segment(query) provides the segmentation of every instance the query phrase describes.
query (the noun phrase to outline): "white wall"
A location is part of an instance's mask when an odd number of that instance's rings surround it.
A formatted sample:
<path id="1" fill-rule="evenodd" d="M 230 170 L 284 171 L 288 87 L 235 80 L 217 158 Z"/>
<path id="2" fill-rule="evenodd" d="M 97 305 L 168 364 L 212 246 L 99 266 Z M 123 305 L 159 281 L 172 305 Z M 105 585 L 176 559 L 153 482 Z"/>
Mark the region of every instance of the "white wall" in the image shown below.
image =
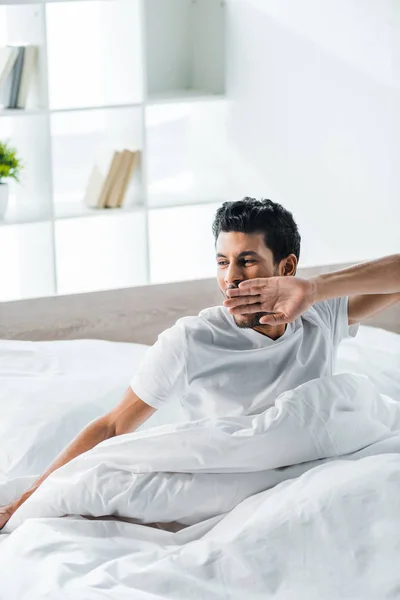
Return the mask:
<path id="1" fill-rule="evenodd" d="M 238 198 L 243 194 L 267 197 L 280 202 L 294 213 L 303 238 L 302 265 L 362 260 L 400 251 L 399 141 L 400 137 L 400 3 L 396 0 L 247 0 L 227 0 L 228 41 L 227 56 L 227 90 L 232 102 L 230 117 L 230 145 L 244 165 L 242 178 L 237 181 Z"/>

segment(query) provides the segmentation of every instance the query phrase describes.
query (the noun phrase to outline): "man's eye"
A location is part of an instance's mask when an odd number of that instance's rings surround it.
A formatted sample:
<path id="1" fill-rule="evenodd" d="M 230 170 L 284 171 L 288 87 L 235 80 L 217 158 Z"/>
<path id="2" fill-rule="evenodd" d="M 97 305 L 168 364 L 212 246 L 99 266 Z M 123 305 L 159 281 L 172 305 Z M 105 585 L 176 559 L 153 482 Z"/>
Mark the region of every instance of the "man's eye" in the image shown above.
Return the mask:
<path id="1" fill-rule="evenodd" d="M 218 265 L 219 266 L 223 266 L 227 264 L 226 262 L 222 261 L 221 261 L 217 263 Z"/>
<path id="2" fill-rule="evenodd" d="M 250 259 L 242 261 L 247 264 L 248 263 L 253 263 L 256 261 Z"/>

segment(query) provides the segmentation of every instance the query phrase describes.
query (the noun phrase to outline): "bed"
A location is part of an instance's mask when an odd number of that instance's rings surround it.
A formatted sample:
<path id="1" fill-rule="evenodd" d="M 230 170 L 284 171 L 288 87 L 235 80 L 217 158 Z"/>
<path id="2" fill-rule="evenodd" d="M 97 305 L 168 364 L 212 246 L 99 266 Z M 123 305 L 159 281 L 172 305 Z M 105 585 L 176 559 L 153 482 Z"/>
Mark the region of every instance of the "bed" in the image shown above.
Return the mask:
<path id="1" fill-rule="evenodd" d="M 267 598 L 292 599 L 379 599 L 400 597 L 400 577 L 394 566 L 400 557 L 400 520 L 397 513 L 400 490 L 400 335 L 400 307 L 394 306 L 362 325 L 356 338 L 341 343 L 334 380 L 312 383 L 280 400 L 274 412 L 243 420 L 206 420 L 189 425 L 183 420 L 178 401 L 157 412 L 134 433 L 107 442 L 54 473 L 20 510 L 9 530 L 0 532 L 0 600 L 56 598 L 219 599 Z M 213 279 L 4 303 L 0 307 L 0 506 L 20 494 L 88 422 L 107 411 L 119 401 L 130 379 L 159 333 L 184 315 L 197 314 L 202 308 L 221 303 L 222 297 Z M 344 264 L 300 270 L 301 277 L 338 269 Z M 312 422 L 314 435 L 311 444 L 308 430 Z"/>

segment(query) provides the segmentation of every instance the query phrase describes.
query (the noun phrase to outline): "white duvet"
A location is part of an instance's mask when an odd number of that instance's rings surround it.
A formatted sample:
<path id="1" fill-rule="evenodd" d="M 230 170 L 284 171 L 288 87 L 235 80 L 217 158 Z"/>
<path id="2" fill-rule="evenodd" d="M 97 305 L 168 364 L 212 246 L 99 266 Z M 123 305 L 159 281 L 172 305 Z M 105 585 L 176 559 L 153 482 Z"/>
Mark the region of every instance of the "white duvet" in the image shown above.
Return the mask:
<path id="1" fill-rule="evenodd" d="M 398 337 L 391 335 L 392 351 L 380 350 L 375 361 L 374 382 L 363 373 L 366 367 L 358 357 L 351 370 L 358 374 L 338 373 L 345 364 L 339 362 L 336 376 L 311 381 L 277 398 L 275 406 L 257 416 L 173 423 L 108 440 L 55 472 L 12 517 L 0 538 L 0 596 L 1 600 L 55 598 L 172 599 L 193 600 L 272 598 L 287 600 L 373 599 L 400 598 L 400 414 Z M 0 505 L 24 489 L 31 476 L 9 478 L 0 485 Z M 349 368 L 358 350 L 352 345 L 343 359 Z"/>

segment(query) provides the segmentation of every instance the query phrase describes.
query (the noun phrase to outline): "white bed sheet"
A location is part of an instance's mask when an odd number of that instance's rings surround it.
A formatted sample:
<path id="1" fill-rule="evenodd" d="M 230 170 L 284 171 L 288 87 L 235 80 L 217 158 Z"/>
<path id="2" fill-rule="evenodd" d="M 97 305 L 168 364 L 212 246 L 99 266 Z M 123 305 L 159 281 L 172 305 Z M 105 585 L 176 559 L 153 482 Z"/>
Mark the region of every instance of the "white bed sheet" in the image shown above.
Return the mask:
<path id="1" fill-rule="evenodd" d="M 389 440 L 389 445 L 376 448 L 376 453 L 352 464 L 338 460 L 329 465 L 314 466 L 308 474 L 281 483 L 268 492 L 256 493 L 225 515 L 213 517 L 175 532 L 164 530 L 162 524 L 152 527 L 119 521 L 112 517 L 92 521 L 79 517 L 31 519 L 9 536 L 0 534 L 0 542 L 7 539 L 7 593 L 0 591 L 0 600 L 76 597 L 95 598 L 141 598 L 191 598 L 278 598 L 282 600 L 347 597 L 355 600 L 396 598 L 400 588 L 400 577 L 389 565 L 400 559 L 400 529 L 398 510 L 400 461 L 396 441 Z M 59 381 L 65 383 L 67 394 L 61 393 L 61 405 L 67 402 L 72 391 L 84 385 L 86 377 L 107 383 L 110 393 L 94 401 L 96 408 L 89 411 L 84 406 L 88 401 L 84 393 L 79 396 L 80 409 L 67 435 L 80 429 L 89 415 L 109 409 L 126 387 L 132 373 L 144 355 L 146 347 L 84 340 L 79 347 L 73 342 L 50 342 L 43 346 L 44 353 L 24 357 L 18 373 L 15 361 L 8 361 L 7 372 L 0 381 Z M 400 401 L 400 335 L 361 326 L 357 338 L 343 341 L 339 349 L 336 373 L 351 372 L 367 376 L 381 393 Z M 3 473 L 3 483 L 15 481 L 15 491 L 22 489 L 37 471 L 38 461 L 19 459 L 17 472 Z M 32 416 L 39 405 L 54 427 L 59 414 L 54 397 L 41 400 L 37 392 L 27 413 Z M 142 431 L 157 425 L 182 420 L 178 405 L 157 413 L 142 427 Z M 32 435 L 32 419 L 22 431 L 31 448 L 36 448 L 38 436 Z M 25 569 L 29 591 L 22 578 L 13 580 L 9 571 Z M 67 382 L 74 371 L 77 387 L 69 388 Z M 354 579 L 354 587 L 348 597 L 343 595 L 343 589 L 349 590 Z M 64 420 L 72 414 L 63 407 L 61 413 Z M 1 542 L 0 547 L 0 583 L 2 577 Z M 37 368 L 41 375 L 31 375 Z"/>
<path id="2" fill-rule="evenodd" d="M 55 457 L 87 423 L 108 411 L 120 401 L 133 375 L 138 368 L 148 349 L 147 345 L 93 340 L 34 342 L 0 340 L 0 451 L 0 481 L 12 477 L 24 477 L 42 472 Z M 344 340 L 339 348 L 336 373 L 349 372 L 366 374 L 382 393 L 393 397 L 400 395 L 400 335 L 370 327 L 361 326 L 356 337 Z M 137 430 L 139 431 L 163 424 L 184 420 L 184 414 L 177 399 L 168 406 L 158 411 Z"/>
<path id="3" fill-rule="evenodd" d="M 42 342 L 29 342 L 0 340 L 0 452 L 0 481 L 10 478 L 30 476 L 42 472 L 64 447 L 91 421 L 107 412 L 121 400 L 132 376 L 136 372 L 148 349 L 146 345 L 95 340 L 85 340 Z M 145 429 L 166 422 L 166 411 L 159 411 L 138 429 Z M 177 420 L 181 418 L 180 405 L 175 402 L 168 414 L 168 418 Z"/>

